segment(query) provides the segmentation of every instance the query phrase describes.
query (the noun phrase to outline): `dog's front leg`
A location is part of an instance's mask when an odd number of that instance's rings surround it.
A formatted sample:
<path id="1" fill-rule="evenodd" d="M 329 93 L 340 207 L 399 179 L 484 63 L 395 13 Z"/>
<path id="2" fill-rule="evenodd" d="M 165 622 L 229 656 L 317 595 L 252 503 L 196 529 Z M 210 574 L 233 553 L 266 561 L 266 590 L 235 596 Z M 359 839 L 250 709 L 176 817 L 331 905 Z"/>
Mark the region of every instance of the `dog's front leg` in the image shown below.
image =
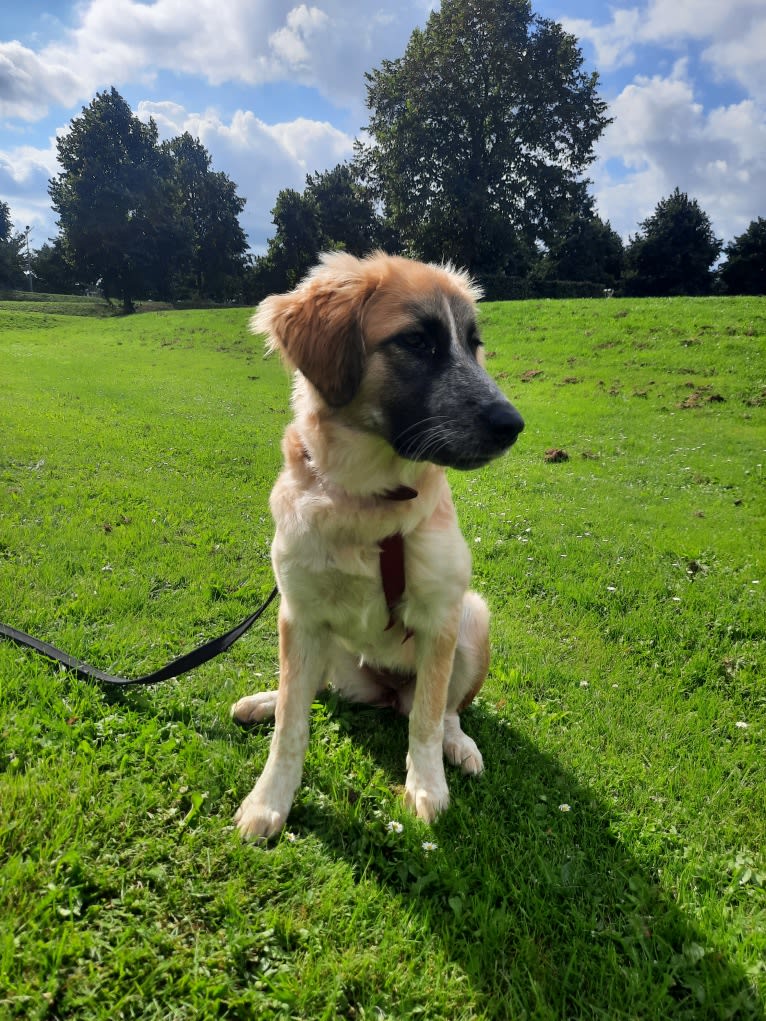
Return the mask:
<path id="1" fill-rule="evenodd" d="M 406 803 L 420 818 L 429 823 L 449 805 L 449 795 L 444 770 L 443 755 L 444 717 L 456 646 L 459 614 L 455 612 L 454 618 L 437 636 L 421 638 L 424 647 L 418 650 L 418 669 L 413 704 L 409 719 L 409 748 L 407 758 Z"/>
<path id="2" fill-rule="evenodd" d="M 309 736 L 309 717 L 311 704 L 326 672 L 327 644 L 320 633 L 309 633 L 282 613 L 279 622 L 280 677 L 275 710 L 275 727 L 266 765 L 254 788 L 243 801 L 234 819 L 241 834 L 248 838 L 267 838 L 276 834 L 284 825 L 300 782 Z"/>

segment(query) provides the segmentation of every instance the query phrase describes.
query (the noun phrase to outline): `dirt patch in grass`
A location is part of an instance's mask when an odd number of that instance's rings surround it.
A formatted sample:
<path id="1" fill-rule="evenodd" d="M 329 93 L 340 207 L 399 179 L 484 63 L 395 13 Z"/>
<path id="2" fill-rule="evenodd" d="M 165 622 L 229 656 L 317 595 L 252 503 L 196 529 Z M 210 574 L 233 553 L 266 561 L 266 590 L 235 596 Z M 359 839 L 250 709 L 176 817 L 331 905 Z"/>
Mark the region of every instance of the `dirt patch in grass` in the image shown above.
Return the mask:
<path id="1" fill-rule="evenodd" d="M 544 455 L 544 460 L 549 463 L 559 463 L 569 461 L 569 454 L 564 449 L 558 448 L 547 449 Z"/>
<path id="2" fill-rule="evenodd" d="M 694 389 L 683 401 L 679 402 L 677 406 L 682 409 L 693 409 L 708 404 L 725 402 L 725 398 L 721 394 L 714 392 L 712 386 L 704 386 L 699 388 Z"/>

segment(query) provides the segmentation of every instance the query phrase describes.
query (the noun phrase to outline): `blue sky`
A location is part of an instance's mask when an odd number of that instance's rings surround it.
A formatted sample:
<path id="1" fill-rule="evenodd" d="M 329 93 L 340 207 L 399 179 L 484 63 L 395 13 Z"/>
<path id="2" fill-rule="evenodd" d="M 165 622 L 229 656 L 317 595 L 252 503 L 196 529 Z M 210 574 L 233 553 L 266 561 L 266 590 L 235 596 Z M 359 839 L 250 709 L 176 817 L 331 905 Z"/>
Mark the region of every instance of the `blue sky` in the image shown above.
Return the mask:
<path id="1" fill-rule="evenodd" d="M 331 167 L 351 155 L 353 141 L 366 122 L 364 72 L 402 54 L 412 29 L 423 25 L 434 3 L 424 0 L 195 0 L 29 0 L 4 6 L 0 29 L 0 198 L 8 203 L 16 226 L 32 225 L 32 245 L 40 245 L 57 231 L 47 195 L 47 180 L 57 172 L 55 140 L 97 92 L 114 85 L 139 117 L 156 119 L 162 138 L 188 131 L 199 137 L 212 156 L 213 168 L 228 173 L 247 202 L 242 220 L 254 251 L 262 251 L 271 232 L 270 212 L 280 187 L 303 188 L 306 174 Z M 559 0 L 538 0 L 532 4 L 537 14 L 560 21 L 577 36 L 589 67 L 600 72 L 600 90 L 614 120 L 600 140 L 590 176 L 598 210 L 626 239 L 676 185 L 696 198 L 725 242 L 743 231 L 754 217 L 766 215 L 766 8 L 764 0 Z"/>

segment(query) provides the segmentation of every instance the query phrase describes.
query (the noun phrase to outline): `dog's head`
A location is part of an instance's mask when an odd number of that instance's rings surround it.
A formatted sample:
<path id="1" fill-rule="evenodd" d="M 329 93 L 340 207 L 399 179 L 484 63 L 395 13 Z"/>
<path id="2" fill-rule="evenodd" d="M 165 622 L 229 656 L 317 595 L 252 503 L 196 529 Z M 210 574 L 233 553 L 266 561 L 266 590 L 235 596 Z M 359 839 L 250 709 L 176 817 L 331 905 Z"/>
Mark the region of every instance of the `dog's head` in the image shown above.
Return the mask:
<path id="1" fill-rule="evenodd" d="M 466 274 L 452 268 L 420 263 L 378 252 L 362 260 L 341 252 L 323 256 L 320 263 L 291 293 L 265 298 L 251 322 L 252 331 L 266 334 L 269 350 L 279 350 L 289 366 L 302 372 L 325 407 L 343 418 L 348 424 L 383 437 L 404 458 L 458 468 L 474 468 L 486 463 L 510 447 L 524 427 L 522 418 L 485 371 L 475 305 L 481 293 Z"/>

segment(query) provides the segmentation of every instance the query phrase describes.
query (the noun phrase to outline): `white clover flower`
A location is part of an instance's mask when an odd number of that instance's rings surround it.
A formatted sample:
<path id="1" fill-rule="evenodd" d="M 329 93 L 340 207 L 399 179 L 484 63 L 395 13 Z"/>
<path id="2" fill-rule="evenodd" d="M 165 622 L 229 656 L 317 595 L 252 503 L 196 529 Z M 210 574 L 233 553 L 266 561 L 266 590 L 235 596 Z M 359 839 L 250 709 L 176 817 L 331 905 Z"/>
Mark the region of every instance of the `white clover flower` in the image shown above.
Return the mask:
<path id="1" fill-rule="evenodd" d="M 567 813 L 571 811 L 571 807 L 568 803 L 563 803 L 558 806 L 559 811 L 562 812 Z"/>
<path id="2" fill-rule="evenodd" d="M 399 834 L 403 832 L 403 825 L 399 822 L 395 820 L 390 820 L 387 824 L 386 828 L 388 832 L 393 832 Z"/>
<path id="3" fill-rule="evenodd" d="M 285 833 L 285 839 L 291 843 L 295 843 L 298 839 L 295 833 L 289 831 Z"/>
<path id="4" fill-rule="evenodd" d="M 747 729 L 749 725 L 747 722 L 743 721 L 740 720 L 735 723 L 735 726 L 740 729 Z"/>
<path id="5" fill-rule="evenodd" d="M 581 680 L 578 685 L 582 688 L 588 688 L 590 683 L 586 680 Z"/>

